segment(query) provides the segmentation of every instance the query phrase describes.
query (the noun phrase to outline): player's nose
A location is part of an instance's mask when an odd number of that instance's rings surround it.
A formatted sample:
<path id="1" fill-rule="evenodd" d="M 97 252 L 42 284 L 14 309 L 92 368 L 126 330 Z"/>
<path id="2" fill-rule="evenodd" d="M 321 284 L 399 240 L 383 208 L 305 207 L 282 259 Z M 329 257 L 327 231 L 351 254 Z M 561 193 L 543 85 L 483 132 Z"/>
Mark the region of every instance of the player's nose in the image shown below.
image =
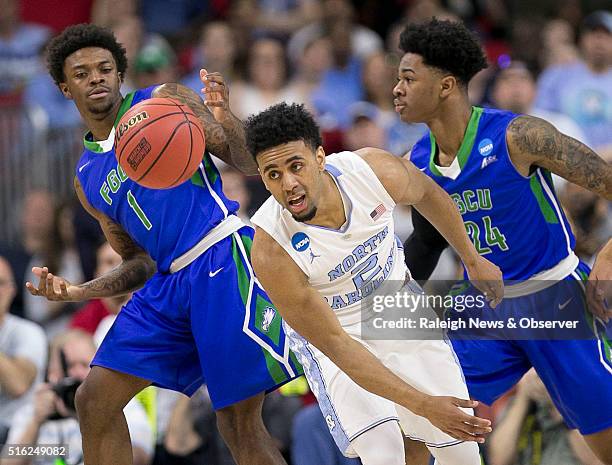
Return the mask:
<path id="1" fill-rule="evenodd" d="M 299 184 L 295 176 L 291 173 L 286 173 L 282 178 L 282 186 L 283 190 L 289 193 L 292 193 Z"/>

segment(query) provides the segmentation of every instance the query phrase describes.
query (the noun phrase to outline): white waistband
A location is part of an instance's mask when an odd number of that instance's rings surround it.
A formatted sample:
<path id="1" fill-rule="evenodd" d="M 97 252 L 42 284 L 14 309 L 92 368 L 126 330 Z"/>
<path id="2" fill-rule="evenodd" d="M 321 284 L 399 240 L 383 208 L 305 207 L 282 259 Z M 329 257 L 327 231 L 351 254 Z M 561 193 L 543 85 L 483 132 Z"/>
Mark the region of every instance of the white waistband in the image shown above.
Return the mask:
<path id="1" fill-rule="evenodd" d="M 504 289 L 504 296 L 509 298 L 518 297 L 535 293 L 554 285 L 556 281 L 564 280 L 579 264 L 579 259 L 573 252 L 551 268 L 543 271 L 532 276 L 526 281 L 512 285 L 506 285 Z"/>
<path id="2" fill-rule="evenodd" d="M 169 269 L 169 273 L 175 273 L 189 265 L 213 245 L 245 226 L 245 224 L 241 219 L 234 215 L 230 215 L 225 219 L 212 229 L 191 249 L 173 261 Z"/>

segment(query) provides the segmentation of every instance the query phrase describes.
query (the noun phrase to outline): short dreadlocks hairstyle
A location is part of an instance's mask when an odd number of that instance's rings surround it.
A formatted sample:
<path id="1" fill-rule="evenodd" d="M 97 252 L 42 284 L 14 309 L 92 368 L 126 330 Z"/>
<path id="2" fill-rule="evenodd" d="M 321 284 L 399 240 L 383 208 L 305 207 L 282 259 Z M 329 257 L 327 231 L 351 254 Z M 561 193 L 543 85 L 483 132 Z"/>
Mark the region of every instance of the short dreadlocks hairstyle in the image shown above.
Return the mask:
<path id="1" fill-rule="evenodd" d="M 284 102 L 279 104 L 272 106 L 258 114 L 250 116 L 246 123 L 246 136 L 248 148 L 254 158 L 264 150 L 287 143 L 301 140 L 314 151 L 322 144 L 319 128 L 313 117 L 302 104 L 288 104 Z"/>
<path id="2" fill-rule="evenodd" d="M 110 51 L 114 58 L 119 72 L 125 74 L 128 65 L 125 48 L 119 43 L 112 32 L 105 28 L 92 24 L 83 23 L 71 26 L 67 28 L 60 34 L 52 39 L 47 48 L 47 64 L 49 72 L 56 84 L 66 81 L 63 69 L 64 63 L 66 58 L 73 53 L 81 49 L 89 47 L 98 47 Z"/>
<path id="3" fill-rule="evenodd" d="M 426 65 L 437 68 L 452 75 L 463 85 L 467 85 L 474 75 L 481 70 L 487 68 L 487 61 L 477 37 L 460 22 L 434 19 L 425 22 L 414 24 L 408 24 L 400 35 L 400 49 L 405 53 L 411 53 L 420 55 Z"/>

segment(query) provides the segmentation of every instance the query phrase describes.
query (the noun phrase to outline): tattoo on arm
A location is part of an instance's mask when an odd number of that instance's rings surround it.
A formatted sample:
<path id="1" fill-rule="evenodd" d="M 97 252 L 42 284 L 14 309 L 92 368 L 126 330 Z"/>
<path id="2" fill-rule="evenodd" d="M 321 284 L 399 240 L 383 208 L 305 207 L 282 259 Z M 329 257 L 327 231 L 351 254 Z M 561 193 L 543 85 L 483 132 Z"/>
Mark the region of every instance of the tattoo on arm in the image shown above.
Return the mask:
<path id="1" fill-rule="evenodd" d="M 507 129 L 509 150 L 516 149 L 520 157 L 528 160 L 533 164 L 547 169 L 563 177 L 572 182 L 599 194 L 608 199 L 612 199 L 612 165 L 601 158 L 587 146 L 576 140 L 559 132 L 550 123 L 538 118 L 527 116 L 520 116 L 512 121 Z"/>
<path id="2" fill-rule="evenodd" d="M 225 134 L 223 129 L 220 124 L 216 121 L 211 113 L 197 93 L 183 85 L 176 83 L 166 83 L 156 88 L 153 92 L 153 97 L 165 97 L 177 100 L 189 106 L 194 113 L 200 120 L 205 130 L 206 144 L 208 150 L 218 156 L 225 161 L 225 157 L 228 153 L 228 148 Z"/>
<path id="3" fill-rule="evenodd" d="M 225 162 L 247 174 L 257 174 L 257 167 L 246 146 L 246 140 L 243 122 L 232 114 L 228 119 L 227 124 L 222 124 L 217 121 L 198 94 L 186 86 L 176 83 L 166 83 L 156 88 L 153 93 L 153 97 L 166 97 L 175 99 L 189 106 L 194 113 L 201 121 L 205 131 L 206 143 L 207 150 Z"/>
<path id="4" fill-rule="evenodd" d="M 104 275 L 80 285 L 91 297 L 108 297 L 126 294 L 142 287 L 145 283 L 156 271 L 156 264 L 149 255 L 135 243 L 131 237 L 117 224 L 106 217 L 100 221 L 101 226 L 105 235 L 113 249 L 122 256 L 123 260 L 119 266 Z"/>

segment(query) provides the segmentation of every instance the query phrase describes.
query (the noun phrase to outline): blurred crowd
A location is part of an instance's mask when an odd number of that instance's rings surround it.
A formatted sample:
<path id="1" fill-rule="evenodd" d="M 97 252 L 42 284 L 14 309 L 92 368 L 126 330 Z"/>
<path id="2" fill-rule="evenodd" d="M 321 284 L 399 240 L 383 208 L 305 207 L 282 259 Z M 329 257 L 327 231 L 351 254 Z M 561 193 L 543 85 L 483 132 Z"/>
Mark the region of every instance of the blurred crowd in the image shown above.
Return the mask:
<path id="1" fill-rule="evenodd" d="M 401 123 L 393 109 L 392 94 L 399 60 L 398 37 L 404 23 L 435 17 L 465 21 L 481 38 L 491 66 L 477 75 L 468 90 L 474 105 L 498 107 L 545 118 L 563 132 L 593 147 L 602 157 L 612 161 L 612 5 L 606 0 L 141 0 L 0 0 L 0 237 L 0 443 L 70 444 L 66 465 L 81 463 L 80 433 L 71 402 L 78 382 L 85 377 L 96 347 L 128 297 L 97 300 L 80 305 L 43 301 L 26 293 L 23 283 L 34 279 L 30 268 L 43 265 L 72 282 L 80 282 L 113 268 L 121 258 L 104 242 L 97 224 L 79 206 L 71 192 L 74 164 L 80 155 L 82 131 L 80 116 L 72 103 L 64 99 L 45 69 L 45 44 L 68 24 L 93 22 L 110 28 L 127 50 L 129 67 L 122 92 L 161 83 L 178 81 L 200 92 L 199 69 L 221 72 L 230 86 L 231 109 L 242 119 L 280 101 L 305 103 L 321 126 L 325 148 L 328 153 L 374 145 L 403 157 L 423 134 L 426 127 Z M 136 464 L 233 464 L 216 428 L 213 413 L 205 388 L 190 399 L 161 389 L 147 388 L 126 409 Z M 568 430 L 547 397 L 539 389 L 537 375 L 530 372 L 516 390 L 491 410 L 480 412 L 491 417 L 498 426 L 484 454 L 491 465 L 597 463 L 576 434 Z M 358 464 L 339 455 L 303 379 L 269 396 L 264 409 L 265 421 L 284 453 L 294 465 Z M 576 234 L 578 255 L 588 263 L 612 232 L 611 204 L 578 186 L 556 179 L 556 188 Z M 241 204 L 240 216 L 246 220 L 268 196 L 258 178 L 247 178 L 226 166 L 221 166 L 225 192 Z M 460 270 L 455 257 L 447 250 L 433 275 L 439 279 L 452 279 Z M 397 209 L 397 233 L 403 240 L 412 232 L 409 209 Z"/>

